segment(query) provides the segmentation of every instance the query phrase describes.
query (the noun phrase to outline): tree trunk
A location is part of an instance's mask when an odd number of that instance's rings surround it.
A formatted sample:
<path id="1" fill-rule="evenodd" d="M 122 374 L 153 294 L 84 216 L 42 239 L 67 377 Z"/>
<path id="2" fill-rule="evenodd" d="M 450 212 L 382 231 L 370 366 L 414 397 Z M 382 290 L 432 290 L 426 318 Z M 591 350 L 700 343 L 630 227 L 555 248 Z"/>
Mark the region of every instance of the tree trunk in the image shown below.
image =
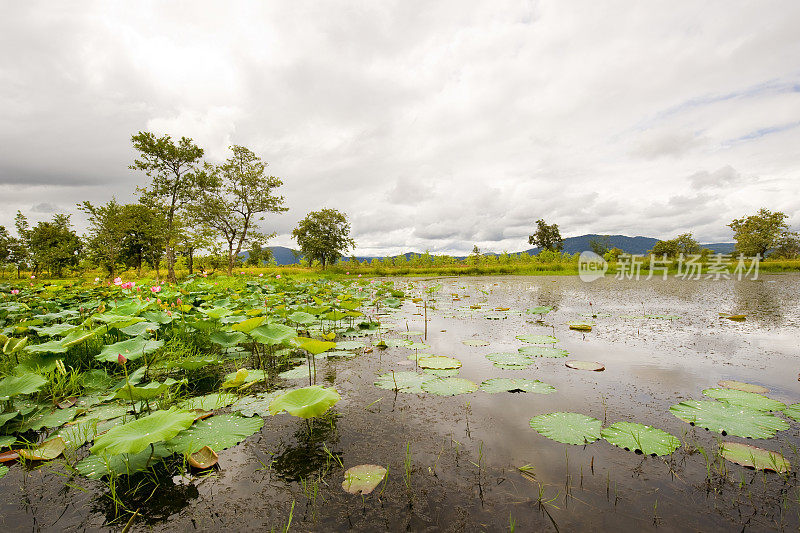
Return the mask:
<path id="1" fill-rule="evenodd" d="M 187 260 L 188 271 L 189 275 L 193 275 L 193 252 L 194 248 L 193 247 L 189 247 L 188 249 Z"/>
<path id="2" fill-rule="evenodd" d="M 167 264 L 168 271 L 167 276 L 167 281 L 174 283 L 177 281 L 174 268 L 175 258 L 174 250 L 171 245 L 168 245 L 166 250 Z"/>

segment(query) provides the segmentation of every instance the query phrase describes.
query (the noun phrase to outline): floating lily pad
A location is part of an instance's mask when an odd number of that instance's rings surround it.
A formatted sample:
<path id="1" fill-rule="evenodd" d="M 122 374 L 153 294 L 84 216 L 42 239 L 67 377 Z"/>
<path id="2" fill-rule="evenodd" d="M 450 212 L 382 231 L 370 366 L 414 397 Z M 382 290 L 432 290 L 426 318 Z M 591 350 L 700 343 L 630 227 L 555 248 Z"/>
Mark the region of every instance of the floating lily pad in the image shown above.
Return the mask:
<path id="1" fill-rule="evenodd" d="M 188 462 L 193 467 L 201 470 L 210 468 L 214 466 L 218 463 L 218 454 L 213 449 L 208 446 L 204 446 L 203 448 L 189 455 Z"/>
<path id="2" fill-rule="evenodd" d="M 281 372 L 279 375 L 280 378 L 285 379 L 298 379 L 309 378 L 310 372 L 308 364 L 304 364 L 286 371 Z"/>
<path id="3" fill-rule="evenodd" d="M 240 412 L 243 416 L 250 417 L 257 415 L 263 417 L 270 416 L 269 406 L 272 400 L 283 393 L 288 392 L 285 390 L 280 390 L 268 393 L 263 393 L 253 396 L 249 396 L 239 399 L 231 405 L 231 410 Z"/>
<path id="4" fill-rule="evenodd" d="M 425 368 L 422 373 L 428 374 L 439 377 L 453 377 L 459 374 L 459 369 L 431 369 Z"/>
<path id="5" fill-rule="evenodd" d="M 534 359 L 519 353 L 493 353 L 486 356 L 487 359 L 493 362 L 496 367 L 506 369 L 511 369 L 526 368 L 534 363 Z"/>
<path id="6" fill-rule="evenodd" d="M 405 339 L 388 339 L 384 341 L 386 347 L 403 347 L 412 345 L 413 343 L 412 341 Z"/>
<path id="7" fill-rule="evenodd" d="M 789 423 L 771 414 L 764 412 L 714 401 L 685 401 L 670 407 L 670 411 L 674 416 L 691 424 L 726 435 L 728 434 L 748 438 L 773 438 L 777 431 L 789 429 Z"/>
<path id="8" fill-rule="evenodd" d="M 531 346 L 524 346 L 518 349 L 519 353 L 526 356 L 531 357 L 554 358 L 559 358 L 566 357 L 570 354 L 566 350 L 549 346 L 539 346 L 533 345 Z"/>
<path id="9" fill-rule="evenodd" d="M 154 444 L 153 450 L 148 446 L 142 451 L 136 454 L 104 455 L 90 455 L 76 464 L 75 468 L 83 475 L 91 479 L 99 479 L 106 475 L 132 474 L 146 469 L 161 459 L 169 456 L 173 453 L 165 448 L 163 444 Z"/>
<path id="10" fill-rule="evenodd" d="M 404 332 L 400 331 L 402 332 L 397 332 L 397 334 L 405 336 L 419 336 L 423 335 L 423 332 L 417 331 L 406 331 Z"/>
<path id="11" fill-rule="evenodd" d="M 18 452 L 20 456 L 28 460 L 47 461 L 54 459 L 60 455 L 64 450 L 66 446 L 62 438 L 58 437 L 55 437 L 44 442 L 35 448 L 29 449 L 19 449 Z"/>
<path id="12" fill-rule="evenodd" d="M 19 431 L 23 431 L 33 430 L 37 431 L 43 428 L 57 428 L 70 421 L 78 415 L 78 408 L 58 409 L 49 409 L 45 408 L 26 418 L 19 428 Z"/>
<path id="13" fill-rule="evenodd" d="M 578 370 L 597 371 L 601 371 L 605 370 L 605 366 L 598 362 L 580 361 L 573 360 L 565 362 L 565 366 L 574 369 Z"/>
<path id="14" fill-rule="evenodd" d="M 0 465 L 0 479 L 2 478 L 8 473 L 9 469 L 8 467 L 4 465 Z"/>
<path id="15" fill-rule="evenodd" d="M 467 379 L 452 377 L 446 378 L 435 378 L 422 384 L 421 388 L 426 392 L 442 396 L 451 396 L 470 393 L 474 392 L 478 389 L 478 385 Z"/>
<path id="16" fill-rule="evenodd" d="M 733 389 L 721 388 L 711 388 L 703 391 L 704 395 L 715 399 L 723 403 L 753 409 L 760 411 L 776 411 L 785 409 L 786 405 L 777 401 L 758 394 Z"/>
<path id="17" fill-rule="evenodd" d="M 668 455 L 674 452 L 680 445 L 680 441 L 672 435 L 660 429 L 636 423 L 624 422 L 618 422 L 603 429 L 601 433 L 602 438 L 616 446 L 642 454 L 651 455 Z"/>
<path id="18" fill-rule="evenodd" d="M 359 494 L 366 495 L 372 492 L 381 482 L 386 477 L 387 469 L 381 466 L 364 464 L 352 467 L 345 471 L 342 487 L 345 491 L 351 494 Z"/>
<path id="19" fill-rule="evenodd" d="M 201 409 L 207 411 L 223 408 L 232 404 L 237 401 L 237 396 L 230 393 L 221 392 L 217 393 L 212 393 L 187 399 L 181 402 L 179 405 L 181 409 L 192 410 Z"/>
<path id="20" fill-rule="evenodd" d="M 427 357 L 422 357 L 417 360 L 418 364 L 421 368 L 434 369 L 456 369 L 462 367 L 462 362 L 459 360 L 454 358 L 443 356 L 431 356 Z"/>
<path id="21" fill-rule="evenodd" d="M 0 381 L 0 399 L 13 397 L 18 395 L 29 394 L 36 392 L 44 385 L 48 382 L 45 378 L 37 374 L 25 374 L 21 376 L 9 376 Z"/>
<path id="22" fill-rule="evenodd" d="M 594 418 L 579 413 L 563 412 L 557 412 L 535 416 L 530 419 L 530 426 L 540 434 L 555 441 L 567 444 L 580 445 L 587 444 L 598 440 L 601 436 L 601 422 Z"/>
<path id="23" fill-rule="evenodd" d="M 786 407 L 787 408 L 783 411 L 785 415 L 791 418 L 796 421 L 800 422 L 800 403 L 795 403 L 797 404 L 792 404 Z"/>
<path id="24" fill-rule="evenodd" d="M 149 332 L 154 332 L 160 328 L 160 324 L 153 322 L 144 321 L 142 322 L 138 322 L 123 328 L 120 330 L 125 334 L 133 337 L 142 335 Z"/>
<path id="25" fill-rule="evenodd" d="M 424 391 L 421 389 L 422 384 L 435 378 L 429 375 L 425 375 L 409 371 L 393 372 L 380 375 L 374 385 L 379 388 L 391 390 L 398 390 L 399 392 L 420 394 Z"/>
<path id="26" fill-rule="evenodd" d="M 183 430 L 190 426 L 195 421 L 195 413 L 188 411 L 180 410 L 174 409 L 157 411 L 149 415 L 113 428 L 103 435 L 97 438 L 90 451 L 94 454 L 116 455 L 121 454 L 137 454 L 153 443 L 169 440 Z"/>
<path id="27" fill-rule="evenodd" d="M 213 343 L 225 348 L 228 348 L 236 346 L 248 340 L 246 333 L 235 331 L 216 331 L 209 336 L 209 340 Z"/>
<path id="28" fill-rule="evenodd" d="M 367 347 L 366 346 L 365 343 L 357 341 L 341 341 L 336 343 L 336 348 L 339 350 L 355 350 Z"/>
<path id="29" fill-rule="evenodd" d="M 0 449 L 7 447 L 12 447 L 12 445 L 17 441 L 16 436 L 12 435 L 7 435 L 9 436 L 2 435 L 4 436 L 0 436 Z"/>
<path id="30" fill-rule="evenodd" d="M 506 378 L 492 378 L 481 383 L 480 389 L 488 393 L 513 392 L 530 392 L 542 394 L 547 394 L 557 391 L 554 387 L 538 380 L 534 380 L 518 378 L 514 379 Z"/>
<path id="31" fill-rule="evenodd" d="M 726 459 L 730 461 L 743 466 L 760 470 L 768 470 L 780 473 L 791 471 L 791 464 L 779 453 L 740 443 L 728 442 L 723 442 L 720 447 L 720 454 Z"/>
<path id="32" fill-rule="evenodd" d="M 591 331 L 593 326 L 592 324 L 587 323 L 583 323 L 569 322 L 568 326 L 570 330 L 583 331 Z"/>
<path id="33" fill-rule="evenodd" d="M 321 415 L 329 409 L 339 401 L 341 397 L 336 389 L 323 387 L 315 385 L 290 391 L 279 396 L 272 401 L 269 407 L 270 413 L 274 415 L 283 411 L 285 411 L 294 416 L 302 418 L 312 418 Z"/>
<path id="34" fill-rule="evenodd" d="M 725 380 L 717 382 L 720 387 L 758 394 L 764 394 L 770 391 L 769 389 L 760 385 L 751 384 L 734 380 Z"/>
<path id="35" fill-rule="evenodd" d="M 519 335 L 515 337 L 522 342 L 533 344 L 548 344 L 558 342 L 558 340 L 556 337 L 548 335 L 540 335 L 531 334 L 527 335 Z"/>
<path id="36" fill-rule="evenodd" d="M 259 369 L 240 369 L 239 371 L 232 373 L 227 374 L 224 378 L 226 382 L 231 381 L 237 379 L 238 372 L 242 370 L 247 370 L 243 383 L 248 383 L 256 381 L 260 381 L 265 380 L 267 376 L 263 370 Z M 223 387 L 225 386 L 223 382 Z"/>
<path id="37" fill-rule="evenodd" d="M 165 444 L 167 448 L 177 453 L 190 454 L 196 452 L 206 446 L 218 451 L 232 447 L 258 431 L 263 425 L 264 421 L 259 417 L 246 417 L 236 414 L 224 414 L 210 417 L 196 422 L 191 426 L 183 430 Z"/>
<path id="38" fill-rule="evenodd" d="M 486 346 L 490 345 L 490 342 L 485 340 L 477 339 L 468 339 L 466 340 L 462 340 L 462 343 L 467 346 L 475 347 L 479 347 Z"/>
<path id="39" fill-rule="evenodd" d="M 403 347 L 408 349 L 417 350 L 427 350 L 431 348 L 431 346 L 424 343 L 418 342 L 416 342 Z"/>
<path id="40" fill-rule="evenodd" d="M 120 354 L 129 360 L 135 360 L 154 352 L 163 346 L 164 340 L 147 340 L 141 337 L 137 337 L 105 346 L 102 350 L 96 357 L 97 360 L 116 363 Z"/>

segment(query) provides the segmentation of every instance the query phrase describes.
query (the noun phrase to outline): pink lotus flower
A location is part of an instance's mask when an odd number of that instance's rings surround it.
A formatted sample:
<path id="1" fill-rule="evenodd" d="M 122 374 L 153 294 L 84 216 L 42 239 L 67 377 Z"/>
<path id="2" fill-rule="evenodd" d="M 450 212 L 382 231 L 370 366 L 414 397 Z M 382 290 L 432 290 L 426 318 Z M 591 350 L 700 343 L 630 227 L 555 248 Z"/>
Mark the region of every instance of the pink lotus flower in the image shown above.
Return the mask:
<path id="1" fill-rule="evenodd" d="M 167 310 L 166 313 L 170 318 L 172 316 L 172 312 L 169 310 Z"/>
<path id="2" fill-rule="evenodd" d="M 116 277 L 114 280 L 114 284 L 118 286 L 122 284 L 122 278 L 120 277 Z"/>
<path id="3" fill-rule="evenodd" d="M 183 303 L 181 298 L 177 298 L 176 303 L 176 305 L 180 306 Z"/>
<path id="4" fill-rule="evenodd" d="M 20 291 L 17 289 L 13 289 L 12 291 L 11 289 L 11 294 L 14 295 L 18 295 Z"/>
<path id="5" fill-rule="evenodd" d="M 348 271 L 347 270 L 346 275 L 349 275 L 351 273 Z"/>
<path id="6" fill-rule="evenodd" d="M 359 273 L 358 278 L 361 278 L 362 276 L 362 274 L 360 274 Z"/>
<path id="7" fill-rule="evenodd" d="M 162 288 L 161 286 L 155 285 L 157 286 L 153 286 L 150 288 L 151 292 L 156 293 L 160 292 Z"/>
<path id="8" fill-rule="evenodd" d="M 96 277 L 94 281 L 96 283 L 100 281 L 100 278 L 98 277 Z"/>
<path id="9" fill-rule="evenodd" d="M 119 286 L 123 289 L 130 289 L 134 287 L 135 286 L 135 282 L 126 282 L 124 283 L 123 283 Z"/>
<path id="10" fill-rule="evenodd" d="M 31 279 L 35 279 L 37 277 L 35 275 L 31 275 Z"/>
<path id="11" fill-rule="evenodd" d="M 260 272 L 259 277 L 263 277 L 263 273 L 261 273 Z"/>
<path id="12" fill-rule="evenodd" d="M 278 273 L 276 276 L 276 279 L 280 279 L 281 277 L 280 273 L 279 275 Z"/>
<path id="13" fill-rule="evenodd" d="M 125 358 L 121 353 L 119 354 L 118 355 L 118 363 L 123 365 L 127 362 L 127 358 Z"/>

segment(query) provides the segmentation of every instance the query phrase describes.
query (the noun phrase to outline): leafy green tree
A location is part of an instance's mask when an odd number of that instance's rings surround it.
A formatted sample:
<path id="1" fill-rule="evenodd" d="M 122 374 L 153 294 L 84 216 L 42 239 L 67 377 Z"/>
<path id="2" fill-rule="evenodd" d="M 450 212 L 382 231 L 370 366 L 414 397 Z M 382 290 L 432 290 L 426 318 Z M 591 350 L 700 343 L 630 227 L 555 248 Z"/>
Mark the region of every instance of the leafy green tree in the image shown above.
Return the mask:
<path id="1" fill-rule="evenodd" d="M 61 214 L 56 214 L 52 221 L 42 221 L 31 229 L 27 229 L 28 225 L 27 220 L 22 217 L 21 226 L 26 228 L 25 232 L 32 260 L 34 273 L 39 273 L 46 269 L 50 274 L 58 277 L 62 276 L 64 268 L 77 265 L 82 246 L 81 240 L 71 227 L 69 215 Z"/>
<path id="2" fill-rule="evenodd" d="M 326 208 L 319 211 L 309 213 L 292 232 L 304 256 L 310 260 L 318 260 L 324 270 L 327 264 L 332 264 L 349 249 L 355 247 L 355 242 L 349 237 L 350 227 L 346 215 L 335 209 Z"/>
<path id="3" fill-rule="evenodd" d="M 610 237 L 607 235 L 600 235 L 595 238 L 590 239 L 589 242 L 590 249 L 596 254 L 602 257 L 610 250 Z"/>
<path id="4" fill-rule="evenodd" d="M 136 268 L 139 276 L 144 263 L 150 264 L 156 271 L 156 277 L 160 279 L 159 265 L 165 251 L 167 240 L 167 223 L 164 210 L 158 206 L 152 207 L 140 203 L 123 205 L 123 216 L 125 223 L 120 253 L 120 258 L 127 266 Z"/>
<path id="5" fill-rule="evenodd" d="M 699 243 L 693 238 L 691 233 L 684 233 L 673 239 L 658 241 L 654 246 L 650 253 L 653 255 L 661 257 L 666 255 L 669 258 L 675 258 L 682 254 L 685 256 L 700 254 L 701 250 Z"/>
<path id="6" fill-rule="evenodd" d="M 86 240 L 86 250 L 94 261 L 105 268 L 113 278 L 117 265 L 121 262 L 121 255 L 128 224 L 124 207 L 113 198 L 106 205 L 94 206 L 88 200 L 78 205 L 78 209 L 86 213 L 89 219 L 89 234 Z"/>
<path id="7" fill-rule="evenodd" d="M 138 189 L 141 202 L 148 205 L 157 205 L 163 208 L 166 216 L 165 233 L 166 241 L 165 248 L 169 281 L 176 281 L 174 265 L 175 261 L 175 248 L 179 236 L 177 218 L 187 204 L 195 200 L 198 193 L 208 186 L 208 177 L 199 167 L 200 161 L 204 153 L 203 149 L 195 145 L 191 139 L 183 136 L 176 144 L 168 134 L 158 137 L 150 132 L 140 132 L 132 137 L 133 146 L 138 152 L 138 157 L 129 169 L 143 171 L 152 181 L 148 187 Z"/>
<path id="8" fill-rule="evenodd" d="M 266 247 L 259 241 L 252 240 L 246 264 L 250 266 L 260 266 L 265 262 L 270 262 L 273 257 L 272 251 L 267 247 Z"/>
<path id="9" fill-rule="evenodd" d="M 800 234 L 796 232 L 788 232 L 788 231 L 781 234 L 770 257 L 773 257 L 785 259 L 795 259 L 800 257 Z"/>
<path id="10" fill-rule="evenodd" d="M 772 212 L 762 207 L 757 214 L 733 220 L 728 226 L 732 228 L 736 242 L 736 253 L 750 257 L 759 256 L 763 258 L 769 250 L 777 245 L 782 234 L 788 231 L 788 226 L 785 221 L 787 215 L 782 212 Z"/>
<path id="11" fill-rule="evenodd" d="M 11 239 L 13 239 L 4 226 L 0 226 L 0 263 L 6 264 L 8 260 L 11 255 Z"/>
<path id="12" fill-rule="evenodd" d="M 533 235 L 529 236 L 528 243 L 543 249 L 553 251 L 561 251 L 563 248 L 563 241 L 557 224 L 548 225 L 542 218 L 536 221 L 537 228 Z"/>
<path id="13" fill-rule="evenodd" d="M 227 243 L 228 263 L 228 274 L 232 273 L 235 260 L 247 242 L 254 241 L 265 242 L 275 234 L 265 235 L 255 228 L 256 222 L 264 219 L 263 213 L 274 213 L 288 211 L 283 205 L 284 197 L 273 194 L 274 190 L 282 185 L 282 181 L 277 177 L 265 175 L 266 164 L 250 150 L 241 146 L 231 146 L 233 155 L 220 165 L 206 165 L 206 172 L 211 178 L 208 186 L 202 192 L 197 203 L 192 210 L 193 216 L 218 232 Z"/>

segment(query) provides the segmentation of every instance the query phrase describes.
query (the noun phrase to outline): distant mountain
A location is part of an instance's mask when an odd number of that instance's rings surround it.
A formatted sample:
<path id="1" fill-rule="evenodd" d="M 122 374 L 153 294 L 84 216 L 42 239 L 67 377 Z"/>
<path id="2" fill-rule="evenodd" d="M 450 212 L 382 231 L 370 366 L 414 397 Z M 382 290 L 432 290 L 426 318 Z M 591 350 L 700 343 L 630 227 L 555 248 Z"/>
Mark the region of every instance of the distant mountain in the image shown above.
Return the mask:
<path id="1" fill-rule="evenodd" d="M 618 248 L 629 254 L 647 254 L 660 239 L 639 236 L 631 237 L 620 235 L 609 235 L 607 239 L 607 247 L 612 248 Z M 579 236 L 565 238 L 563 251 L 572 254 L 591 250 L 590 241 L 604 236 L 596 234 L 588 234 Z M 289 265 L 298 263 L 302 256 L 301 252 L 280 246 L 269 246 L 278 265 Z M 717 253 L 729 254 L 734 252 L 734 243 L 712 243 L 708 244 L 701 244 L 701 247 L 710 249 Z M 530 255 L 536 255 L 542 250 L 538 247 L 529 249 L 518 253 L 526 253 Z M 373 259 L 382 259 L 382 257 L 367 256 L 363 257 L 356 257 L 360 262 L 369 261 Z M 240 257 L 245 261 L 249 256 L 249 252 L 241 252 Z M 420 254 L 412 252 L 402 254 L 406 258 Z M 456 256 L 457 259 L 463 259 L 465 256 Z M 487 253 L 486 255 L 500 255 L 495 253 Z M 350 259 L 346 256 L 345 261 Z"/>

